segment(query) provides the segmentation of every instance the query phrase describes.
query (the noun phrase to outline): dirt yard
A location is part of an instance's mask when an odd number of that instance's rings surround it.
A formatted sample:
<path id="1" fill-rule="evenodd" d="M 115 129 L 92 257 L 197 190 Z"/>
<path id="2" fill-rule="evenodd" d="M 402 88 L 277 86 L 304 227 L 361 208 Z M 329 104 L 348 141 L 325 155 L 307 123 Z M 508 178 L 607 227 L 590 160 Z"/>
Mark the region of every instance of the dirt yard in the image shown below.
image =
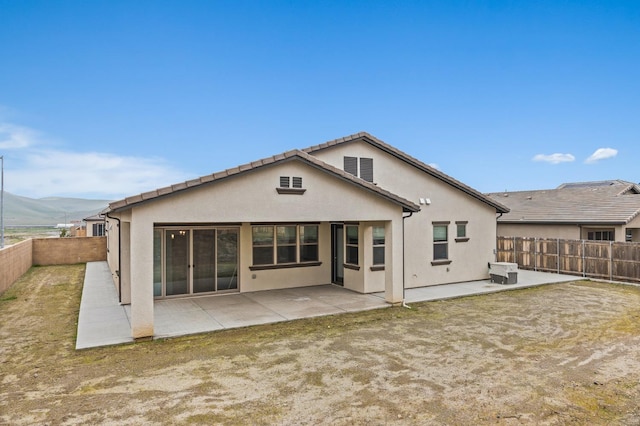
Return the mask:
<path id="1" fill-rule="evenodd" d="M 13 287 L 0 297 L 0 424 L 21 425 L 137 424 L 374 425 L 434 425 L 605 424 L 640 425 L 640 288 L 582 281 L 489 295 L 413 305 L 413 309 L 394 308 L 211 333 L 195 336 L 79 351 L 73 349 L 84 267 L 34 267 Z"/>

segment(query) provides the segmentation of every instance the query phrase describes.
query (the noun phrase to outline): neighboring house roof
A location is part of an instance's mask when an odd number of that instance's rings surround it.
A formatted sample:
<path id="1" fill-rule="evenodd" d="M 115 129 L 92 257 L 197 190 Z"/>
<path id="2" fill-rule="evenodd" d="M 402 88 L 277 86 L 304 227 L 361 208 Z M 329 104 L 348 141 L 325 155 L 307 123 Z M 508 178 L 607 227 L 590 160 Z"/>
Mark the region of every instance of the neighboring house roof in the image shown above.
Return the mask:
<path id="1" fill-rule="evenodd" d="M 315 152 L 330 148 L 337 145 L 359 141 L 365 142 L 385 152 L 451 186 L 495 208 L 498 213 L 505 213 L 509 212 L 509 208 L 499 201 L 493 198 L 489 197 L 457 180 L 434 168 L 388 144 L 366 132 L 361 132 L 355 134 L 327 142 L 304 149 L 302 151 L 312 154 Z"/>
<path id="2" fill-rule="evenodd" d="M 416 212 L 421 209 L 417 204 L 343 171 L 324 162 L 301 150 L 294 150 L 256 161 L 174 185 L 151 191 L 110 203 L 105 213 L 128 209 L 134 206 L 192 188 L 215 183 L 246 173 L 288 161 L 301 161 L 315 168 L 359 187 L 364 190 L 371 192 L 401 206 L 406 211 Z"/>
<path id="3" fill-rule="evenodd" d="M 85 222 L 90 221 L 104 221 L 105 219 L 104 214 L 100 213 L 93 215 L 85 218 L 83 219 Z"/>
<path id="4" fill-rule="evenodd" d="M 511 192 L 502 192 L 487 194 L 491 197 L 507 205 L 512 210 L 498 219 L 498 223 L 581 224 L 626 224 L 640 214 L 640 187 L 633 183 L 620 180 L 609 180 L 607 181 L 565 183 L 555 189 Z"/>

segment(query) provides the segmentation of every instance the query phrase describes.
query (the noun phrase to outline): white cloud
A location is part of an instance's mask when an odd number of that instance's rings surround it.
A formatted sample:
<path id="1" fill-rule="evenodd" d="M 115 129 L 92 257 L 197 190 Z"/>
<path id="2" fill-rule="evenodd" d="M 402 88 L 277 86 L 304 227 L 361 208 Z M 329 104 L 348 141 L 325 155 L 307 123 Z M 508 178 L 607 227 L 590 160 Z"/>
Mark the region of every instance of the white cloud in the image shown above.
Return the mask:
<path id="1" fill-rule="evenodd" d="M 35 144 L 37 137 L 37 132 L 25 127 L 15 125 L 7 123 L 0 123 L 0 149 L 6 149 L 4 150 L 26 148 Z"/>
<path id="2" fill-rule="evenodd" d="M 551 164 L 557 164 L 565 162 L 571 162 L 575 161 L 575 157 L 571 154 L 554 153 L 549 155 L 541 154 L 535 155 L 532 160 L 536 162 L 547 162 Z"/>
<path id="3" fill-rule="evenodd" d="M 440 170 L 440 168 L 438 164 L 436 163 L 429 163 L 428 165 L 433 168 L 439 170 Z"/>
<path id="4" fill-rule="evenodd" d="M 163 159 L 119 156 L 111 154 L 96 152 L 83 153 L 48 150 L 29 153 L 26 157 L 22 167 L 18 170 L 6 171 L 5 184 L 8 191 L 17 194 L 32 197 L 57 196 L 66 196 L 114 199 L 136 194 L 186 180 L 187 176 L 173 169 Z"/>
<path id="5" fill-rule="evenodd" d="M 588 158 L 584 162 L 588 164 L 594 163 L 601 160 L 615 157 L 618 152 L 616 149 L 610 148 L 599 148 Z"/>
<path id="6" fill-rule="evenodd" d="M 0 121 L 0 147 L 4 152 L 4 182 L 5 190 L 14 194 L 29 197 L 64 196 L 88 198 L 117 199 L 162 187 L 192 178 L 171 166 L 167 161 L 161 158 L 124 156 L 100 152 L 80 152 L 51 148 L 52 142 L 33 129 Z"/>

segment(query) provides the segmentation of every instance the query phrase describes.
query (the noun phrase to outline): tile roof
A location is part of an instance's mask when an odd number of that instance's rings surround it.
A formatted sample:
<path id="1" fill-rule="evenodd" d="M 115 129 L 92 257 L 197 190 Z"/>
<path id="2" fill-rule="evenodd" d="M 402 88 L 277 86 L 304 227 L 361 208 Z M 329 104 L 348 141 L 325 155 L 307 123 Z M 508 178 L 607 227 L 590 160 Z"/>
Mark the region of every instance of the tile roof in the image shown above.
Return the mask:
<path id="1" fill-rule="evenodd" d="M 490 193 L 489 196 L 508 206 L 511 211 L 497 219 L 501 223 L 598 224 L 626 224 L 640 214 L 640 187 L 633 183 L 620 180 L 605 181 L 568 183 L 560 185 L 557 189 Z"/>
<path id="2" fill-rule="evenodd" d="M 497 199 L 489 197 L 457 180 L 415 158 L 392 146 L 366 132 L 360 132 L 355 134 L 330 141 L 303 149 L 303 151 L 312 154 L 315 152 L 330 148 L 337 145 L 357 141 L 364 141 L 411 165 L 441 181 L 495 208 L 497 212 L 506 213 L 510 209 Z"/>
<path id="3" fill-rule="evenodd" d="M 358 186 L 363 189 L 376 194 L 403 207 L 407 211 L 416 212 L 420 210 L 419 206 L 408 200 L 354 176 L 328 164 L 300 150 L 293 150 L 287 152 L 218 172 L 195 179 L 140 194 L 110 203 L 108 209 L 104 212 L 111 212 L 125 210 L 141 203 L 156 199 L 195 187 L 218 182 L 235 176 L 287 161 L 298 160 L 327 173 Z"/>

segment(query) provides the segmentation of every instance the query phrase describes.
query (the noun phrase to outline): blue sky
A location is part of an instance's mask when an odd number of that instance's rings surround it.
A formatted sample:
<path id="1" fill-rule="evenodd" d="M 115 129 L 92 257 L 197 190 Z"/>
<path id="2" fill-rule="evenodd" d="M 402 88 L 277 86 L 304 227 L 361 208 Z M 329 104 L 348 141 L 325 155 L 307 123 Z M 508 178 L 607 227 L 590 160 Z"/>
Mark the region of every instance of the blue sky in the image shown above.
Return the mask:
<path id="1" fill-rule="evenodd" d="M 295 148 L 303 148 L 364 130 L 483 192 L 552 188 L 564 182 L 611 179 L 639 182 L 640 136 L 640 2 L 636 1 L 170 1 L 64 1 L 0 0 L 0 153 L 5 159 L 5 191 L 29 197 L 60 196 L 115 199 L 218 171 Z"/>

